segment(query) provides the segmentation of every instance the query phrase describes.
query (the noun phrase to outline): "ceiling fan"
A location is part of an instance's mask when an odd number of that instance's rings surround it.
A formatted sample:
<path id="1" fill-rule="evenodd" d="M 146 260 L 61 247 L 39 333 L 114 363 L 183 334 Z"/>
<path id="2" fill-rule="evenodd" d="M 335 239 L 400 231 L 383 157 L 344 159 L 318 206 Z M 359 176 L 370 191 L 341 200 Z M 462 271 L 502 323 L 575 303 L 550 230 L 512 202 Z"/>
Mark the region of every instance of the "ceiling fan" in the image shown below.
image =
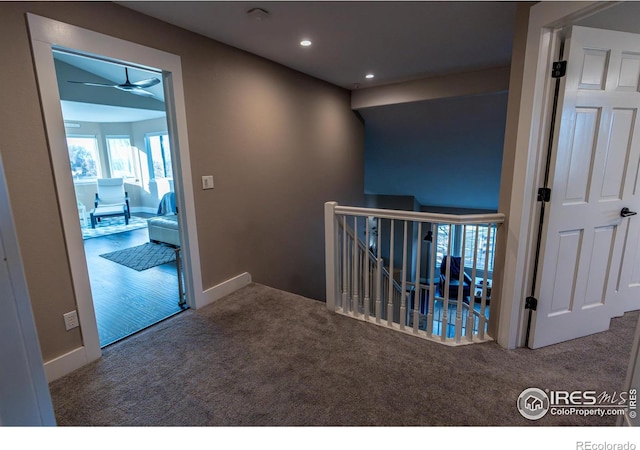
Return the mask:
<path id="1" fill-rule="evenodd" d="M 121 84 L 109 84 L 89 82 L 73 81 L 67 81 L 71 83 L 80 84 L 89 86 L 106 87 L 114 88 L 137 95 L 149 97 L 154 95 L 150 92 L 144 89 L 157 85 L 161 81 L 157 78 L 151 78 L 135 82 L 130 82 L 128 72 L 128 68 L 125 67 L 125 71 L 126 81 Z"/>

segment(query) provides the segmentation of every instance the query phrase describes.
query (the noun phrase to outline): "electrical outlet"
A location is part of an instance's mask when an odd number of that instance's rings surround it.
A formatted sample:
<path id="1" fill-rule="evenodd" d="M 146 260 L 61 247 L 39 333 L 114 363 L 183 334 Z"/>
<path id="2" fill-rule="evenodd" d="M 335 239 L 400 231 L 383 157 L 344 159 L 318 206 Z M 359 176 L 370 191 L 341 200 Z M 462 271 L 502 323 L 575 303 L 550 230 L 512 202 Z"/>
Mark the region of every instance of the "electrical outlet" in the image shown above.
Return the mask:
<path id="1" fill-rule="evenodd" d="M 79 326 L 77 311 L 74 310 L 63 315 L 66 329 L 68 331 Z"/>
<path id="2" fill-rule="evenodd" d="M 202 176 L 202 189 L 204 190 L 209 189 L 213 189 L 214 187 L 213 177 L 214 176 L 211 175 L 207 176 Z"/>

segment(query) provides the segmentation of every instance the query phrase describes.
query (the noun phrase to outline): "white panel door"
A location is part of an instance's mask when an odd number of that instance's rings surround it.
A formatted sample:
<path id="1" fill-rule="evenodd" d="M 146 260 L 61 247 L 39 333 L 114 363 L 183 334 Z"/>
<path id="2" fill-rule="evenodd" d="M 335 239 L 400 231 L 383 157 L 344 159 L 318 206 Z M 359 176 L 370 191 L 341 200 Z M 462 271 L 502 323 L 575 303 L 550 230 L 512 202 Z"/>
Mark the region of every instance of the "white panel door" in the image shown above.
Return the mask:
<path id="1" fill-rule="evenodd" d="M 568 62 L 567 74 L 563 81 L 558 107 L 559 120 L 550 173 L 551 200 L 544 230 L 539 282 L 537 287 L 538 307 L 533 317 L 530 347 L 536 348 L 607 330 L 612 317 L 627 310 L 640 308 L 640 296 L 636 290 L 640 285 L 640 253 L 639 249 L 640 215 L 621 218 L 621 210 L 626 207 L 633 211 L 640 211 L 639 199 L 636 195 L 640 157 L 640 136 L 638 114 L 640 106 L 640 35 L 577 27 L 572 27 L 565 41 L 565 58 Z"/>

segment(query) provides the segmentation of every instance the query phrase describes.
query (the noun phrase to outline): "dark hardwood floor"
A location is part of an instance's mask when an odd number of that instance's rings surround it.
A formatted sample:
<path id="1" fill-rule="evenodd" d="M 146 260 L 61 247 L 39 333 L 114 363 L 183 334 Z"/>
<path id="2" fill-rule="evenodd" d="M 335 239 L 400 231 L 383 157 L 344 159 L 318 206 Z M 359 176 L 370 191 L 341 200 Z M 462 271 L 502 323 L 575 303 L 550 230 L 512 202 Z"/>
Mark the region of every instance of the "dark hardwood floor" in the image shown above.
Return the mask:
<path id="1" fill-rule="evenodd" d="M 127 232 L 85 240 L 84 243 L 101 348 L 104 347 L 184 310 L 178 305 L 179 298 L 177 270 L 175 261 L 139 272 L 101 257 L 98 255 L 131 247 L 148 242 L 148 230 L 144 228 Z"/>

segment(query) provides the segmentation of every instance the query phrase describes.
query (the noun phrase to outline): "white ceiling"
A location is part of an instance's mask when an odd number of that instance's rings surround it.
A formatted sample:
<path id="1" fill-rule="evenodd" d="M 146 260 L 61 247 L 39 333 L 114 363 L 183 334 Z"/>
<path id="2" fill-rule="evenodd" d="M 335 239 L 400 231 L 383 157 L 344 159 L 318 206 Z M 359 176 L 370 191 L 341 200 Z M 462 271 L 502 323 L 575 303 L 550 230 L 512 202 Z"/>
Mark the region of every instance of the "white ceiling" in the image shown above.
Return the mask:
<path id="1" fill-rule="evenodd" d="M 160 111 L 136 108 L 89 103 L 61 100 L 61 106 L 64 120 L 74 122 L 95 122 L 99 123 L 122 122 L 135 122 L 164 117 L 166 115 L 164 111 Z"/>
<path id="2" fill-rule="evenodd" d="M 109 84 L 119 84 L 125 81 L 125 65 L 56 50 L 53 57 L 57 61 L 63 61 L 63 65 L 56 63 L 56 71 L 61 99 L 61 106 L 63 117 L 66 122 L 94 122 L 98 123 L 121 122 L 135 122 L 162 117 L 165 117 L 163 83 L 145 89 L 153 94 L 153 99 L 139 96 L 108 87 L 87 86 L 68 82 L 73 81 Z M 130 81 L 134 82 L 150 78 L 157 78 L 162 80 L 162 74 L 127 65 Z M 155 106 L 154 110 L 148 106 Z"/>
<path id="3" fill-rule="evenodd" d="M 516 2 L 496 1 L 435 1 L 431 2 L 365 1 L 279 1 L 150 1 L 132 2 L 123 1 L 115 3 L 252 53 L 345 88 L 352 89 L 356 83 L 362 87 L 371 86 L 441 74 L 510 64 Z M 266 19 L 256 20 L 246 13 L 253 8 L 261 8 L 270 13 Z M 303 39 L 311 39 L 314 45 L 304 48 L 298 44 Z M 374 80 L 365 80 L 365 73 L 375 73 Z"/>
<path id="4" fill-rule="evenodd" d="M 430 76 L 510 64 L 517 2 L 497 1 L 435 1 L 431 2 L 413 1 L 258 1 L 254 2 L 236 1 L 119 1 L 118 4 L 279 63 L 312 76 L 349 89 L 368 87 Z M 631 1 L 622 3 L 581 21 L 580 25 L 640 33 L 640 2 Z M 96 76 L 85 81 L 123 83 L 125 66 L 75 55 L 56 54 L 56 58 Z M 139 68 L 130 68 L 130 80 L 135 81 L 161 75 Z M 90 111 L 80 105 L 69 105 L 65 108 L 76 117 L 92 118 Z M 246 13 L 253 8 L 263 8 L 269 16 L 259 21 Z M 158 101 L 163 101 L 162 83 L 149 89 Z M 106 109 L 96 109 L 95 118 L 110 121 Z M 312 40 L 313 46 L 304 49 L 298 43 L 304 38 Z M 365 80 L 364 75 L 370 72 L 375 73 L 374 80 Z M 147 112 L 143 111 L 141 117 L 146 118 Z M 99 90 L 108 88 L 86 87 Z"/>
<path id="5" fill-rule="evenodd" d="M 576 24 L 581 26 L 605 29 L 617 31 L 636 33 L 640 33 L 640 1 L 626 1 L 614 5 L 598 13 L 580 20 Z"/>
<path id="6" fill-rule="evenodd" d="M 72 53 L 57 50 L 53 52 L 55 59 L 88 72 L 86 78 L 81 79 L 65 80 L 66 81 L 83 81 L 99 83 L 105 83 L 120 84 L 126 82 L 126 77 L 125 68 L 127 68 L 129 80 L 135 82 L 152 78 L 156 78 L 162 81 L 162 74 L 156 71 L 146 70 L 139 67 L 112 62 Z M 153 94 L 153 98 L 164 102 L 164 94 L 162 82 L 156 85 L 145 89 Z M 90 89 L 106 89 L 99 87 L 89 86 Z"/>

